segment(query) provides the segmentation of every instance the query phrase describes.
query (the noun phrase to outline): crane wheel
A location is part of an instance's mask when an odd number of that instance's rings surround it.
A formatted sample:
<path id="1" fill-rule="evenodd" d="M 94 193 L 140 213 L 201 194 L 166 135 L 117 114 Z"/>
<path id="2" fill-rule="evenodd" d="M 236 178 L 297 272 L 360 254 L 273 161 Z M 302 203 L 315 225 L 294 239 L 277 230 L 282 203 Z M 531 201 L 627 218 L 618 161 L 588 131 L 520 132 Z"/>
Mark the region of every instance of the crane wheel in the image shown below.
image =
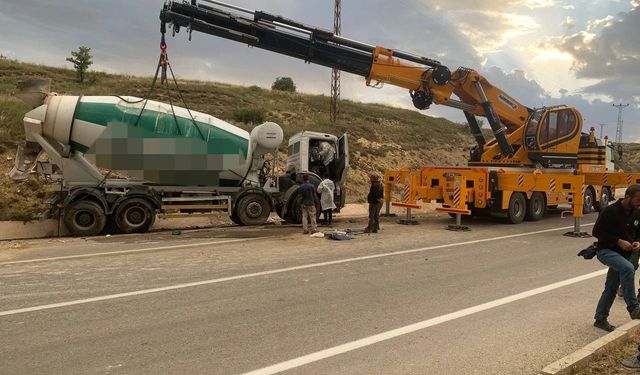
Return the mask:
<path id="1" fill-rule="evenodd" d="M 594 207 L 596 211 L 600 212 L 605 208 L 608 206 L 612 199 L 612 197 L 611 190 L 607 187 L 603 187 L 601 191 L 601 194 L 600 201 L 594 203 Z"/>
<path id="2" fill-rule="evenodd" d="M 587 214 L 594 211 L 594 192 L 591 187 L 590 187 L 585 190 L 584 198 L 583 213 Z"/>
<path id="3" fill-rule="evenodd" d="M 544 216 L 546 209 L 545 198 L 543 193 L 539 192 L 534 192 L 531 197 L 527 202 L 527 207 L 526 211 L 525 220 L 530 221 L 536 221 L 540 220 Z"/>
<path id="4" fill-rule="evenodd" d="M 510 198 L 509 205 L 507 212 L 507 218 L 508 222 L 513 224 L 517 224 L 521 223 L 524 219 L 526 214 L 526 200 L 524 195 L 520 192 L 513 192 Z"/>
<path id="5" fill-rule="evenodd" d="M 239 198 L 235 212 L 237 214 L 237 218 L 242 225 L 260 225 L 266 222 L 270 214 L 271 208 L 269 203 L 264 195 L 257 193 L 249 193 Z"/>
<path id="6" fill-rule="evenodd" d="M 80 200 L 70 203 L 64 210 L 63 221 L 68 230 L 75 236 L 93 236 L 98 234 L 104 229 L 106 222 L 106 216 L 104 210 L 101 205 L 92 201 Z"/>
<path id="7" fill-rule="evenodd" d="M 151 203 L 147 200 L 142 198 L 129 198 L 120 203 L 117 207 L 114 214 L 114 219 L 116 226 L 121 233 L 142 233 L 147 231 L 152 226 L 155 221 L 156 214 L 155 209 Z"/>

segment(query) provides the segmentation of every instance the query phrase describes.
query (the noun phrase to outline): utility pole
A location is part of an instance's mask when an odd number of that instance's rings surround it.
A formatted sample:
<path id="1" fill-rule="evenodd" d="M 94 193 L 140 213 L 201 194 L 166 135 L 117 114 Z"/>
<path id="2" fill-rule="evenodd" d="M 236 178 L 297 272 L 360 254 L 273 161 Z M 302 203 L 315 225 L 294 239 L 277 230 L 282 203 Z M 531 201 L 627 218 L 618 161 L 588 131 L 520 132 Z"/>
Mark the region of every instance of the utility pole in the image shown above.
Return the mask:
<path id="1" fill-rule="evenodd" d="M 613 104 L 614 107 L 618 108 L 618 119 L 617 124 L 616 137 L 615 141 L 616 143 L 619 156 L 619 159 L 622 160 L 622 137 L 623 125 L 622 110 L 630 105 L 628 104 L 624 105 L 620 103 L 621 104 Z"/>
<path id="2" fill-rule="evenodd" d="M 334 124 L 337 120 L 338 114 L 338 102 L 340 94 L 340 71 L 336 69 L 332 69 L 331 90 L 331 120 Z M 334 35 L 341 35 L 341 0 L 335 0 L 334 23 Z"/>
<path id="3" fill-rule="evenodd" d="M 601 123 L 597 124 L 600 126 L 600 139 L 603 139 L 603 127 L 607 125 L 608 124 Z"/>

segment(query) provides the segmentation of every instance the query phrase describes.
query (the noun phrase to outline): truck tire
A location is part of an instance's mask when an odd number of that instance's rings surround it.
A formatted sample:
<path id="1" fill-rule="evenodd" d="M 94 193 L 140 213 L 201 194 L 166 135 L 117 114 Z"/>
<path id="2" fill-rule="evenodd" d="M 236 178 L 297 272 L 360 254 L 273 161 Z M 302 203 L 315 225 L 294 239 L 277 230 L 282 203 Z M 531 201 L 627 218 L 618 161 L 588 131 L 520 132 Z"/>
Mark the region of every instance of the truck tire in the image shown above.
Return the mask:
<path id="1" fill-rule="evenodd" d="M 282 220 L 286 220 L 284 212 L 284 207 L 285 207 L 283 203 L 277 203 L 275 207 L 275 210 L 277 214 Z"/>
<path id="2" fill-rule="evenodd" d="M 296 194 L 294 198 L 289 200 L 286 216 L 286 221 L 291 224 L 302 224 L 302 215 L 301 211 L 302 199 L 300 195 Z"/>
<path id="3" fill-rule="evenodd" d="M 287 210 L 287 217 L 286 222 L 293 224 L 302 224 L 302 196 L 296 193 L 295 197 L 290 200 L 289 206 Z M 316 222 L 317 224 L 322 213 L 320 203 L 316 200 L 315 204 L 316 208 Z"/>
<path id="4" fill-rule="evenodd" d="M 541 219 L 544 215 L 546 210 L 545 197 L 543 193 L 539 192 L 534 192 L 531 197 L 527 202 L 527 207 L 526 211 L 525 220 L 530 221 L 537 221 Z"/>
<path id="5" fill-rule="evenodd" d="M 103 208 L 96 202 L 84 200 L 80 200 L 70 203 L 64 210 L 63 221 L 68 230 L 75 236 L 93 236 L 98 234 L 104 229 L 106 222 L 106 216 Z"/>
<path id="6" fill-rule="evenodd" d="M 244 226 L 244 225 L 241 221 L 238 215 L 238 205 L 236 204 L 234 204 L 231 210 L 230 218 L 233 223 L 237 225 Z"/>
<path id="7" fill-rule="evenodd" d="M 585 191 L 584 198 L 583 213 L 586 214 L 593 212 L 594 208 L 594 192 L 591 187 L 588 187 Z"/>
<path id="8" fill-rule="evenodd" d="M 241 225 L 261 225 L 265 223 L 270 215 L 271 207 L 265 196 L 258 193 L 251 193 L 241 196 L 234 211 Z"/>
<path id="9" fill-rule="evenodd" d="M 526 200 L 524 195 L 520 192 L 513 192 L 510 198 L 509 205 L 507 212 L 507 222 L 514 224 L 520 224 L 524 219 L 526 215 Z"/>
<path id="10" fill-rule="evenodd" d="M 601 194 L 600 201 L 594 203 L 594 207 L 597 212 L 601 212 L 602 210 L 608 206 L 612 199 L 611 190 L 607 187 L 603 187 L 601 191 Z"/>
<path id="11" fill-rule="evenodd" d="M 130 198 L 121 202 L 117 207 L 114 214 L 114 219 L 116 226 L 121 233 L 142 233 L 147 231 L 152 226 L 155 221 L 156 213 L 155 209 L 151 203 L 147 200 L 142 198 Z"/>

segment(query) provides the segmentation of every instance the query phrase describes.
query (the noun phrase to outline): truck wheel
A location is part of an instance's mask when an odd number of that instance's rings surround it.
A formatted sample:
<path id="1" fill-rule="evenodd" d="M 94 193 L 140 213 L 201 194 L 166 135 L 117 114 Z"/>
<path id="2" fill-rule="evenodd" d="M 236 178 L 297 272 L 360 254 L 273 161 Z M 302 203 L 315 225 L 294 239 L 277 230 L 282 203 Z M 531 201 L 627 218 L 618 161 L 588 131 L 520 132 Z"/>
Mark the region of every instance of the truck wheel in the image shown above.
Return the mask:
<path id="1" fill-rule="evenodd" d="M 242 225 L 260 225 L 266 222 L 270 214 L 270 205 L 266 198 L 262 194 L 254 193 L 249 193 L 240 198 L 236 207 L 237 217 Z"/>
<path id="2" fill-rule="evenodd" d="M 63 219 L 65 225 L 72 234 L 76 236 L 93 236 L 99 234 L 105 226 L 106 222 L 106 216 L 102 207 L 98 203 L 91 201 L 81 200 L 70 203 L 65 209 Z"/>
<path id="3" fill-rule="evenodd" d="M 238 224 L 236 225 L 244 226 L 244 225 L 241 221 L 238 215 L 238 207 L 236 206 L 232 208 L 232 211 L 230 217 L 233 223 Z"/>
<path id="4" fill-rule="evenodd" d="M 530 221 L 537 221 L 541 219 L 544 215 L 546 207 L 544 194 L 540 192 L 534 192 L 529 200 L 528 199 L 525 220 Z"/>
<path id="5" fill-rule="evenodd" d="M 280 203 L 277 203 L 275 207 L 275 210 L 277 214 L 281 219 L 286 220 L 284 213 L 284 204 Z"/>
<path id="6" fill-rule="evenodd" d="M 291 224 L 302 224 L 302 216 L 301 209 L 302 199 L 300 195 L 296 194 L 293 198 L 289 200 L 288 205 L 286 216 L 286 221 Z"/>
<path id="7" fill-rule="evenodd" d="M 601 191 L 601 194 L 600 201 L 594 203 L 594 207 L 596 211 L 600 212 L 606 207 L 607 207 L 612 199 L 611 192 L 609 188 L 607 187 L 603 187 Z"/>
<path id="8" fill-rule="evenodd" d="M 152 226 L 155 221 L 156 212 L 152 204 L 145 199 L 141 198 L 131 198 L 125 200 L 119 204 L 114 213 L 114 217 L 117 228 L 123 233 L 140 233 L 145 232 Z"/>
<path id="9" fill-rule="evenodd" d="M 586 214 L 592 212 L 594 208 L 594 193 L 592 189 L 588 187 L 585 191 L 584 198 L 583 213 Z"/>
<path id="10" fill-rule="evenodd" d="M 524 220 L 526 212 L 526 200 L 524 196 L 521 192 L 515 192 L 510 196 L 509 206 L 507 212 L 507 219 L 509 223 L 515 224 L 519 224 Z"/>

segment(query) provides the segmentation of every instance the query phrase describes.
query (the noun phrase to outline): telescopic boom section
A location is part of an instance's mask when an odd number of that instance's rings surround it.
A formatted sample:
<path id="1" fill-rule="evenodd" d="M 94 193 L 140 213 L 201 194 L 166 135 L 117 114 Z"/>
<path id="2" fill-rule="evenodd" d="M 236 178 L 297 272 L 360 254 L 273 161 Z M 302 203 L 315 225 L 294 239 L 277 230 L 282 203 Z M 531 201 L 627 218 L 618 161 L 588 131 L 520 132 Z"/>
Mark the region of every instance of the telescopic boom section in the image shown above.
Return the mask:
<path id="1" fill-rule="evenodd" d="M 530 110 L 488 83 L 481 75 L 470 69 L 460 68 L 453 72 L 436 60 L 387 48 L 373 46 L 336 35 L 331 32 L 261 11 L 254 11 L 212 0 L 191 0 L 190 3 L 169 1 L 164 6 L 160 15 L 163 33 L 167 24 L 172 24 L 174 34 L 184 27 L 190 34 L 193 30 L 243 43 L 256 47 L 364 77 L 368 86 L 377 86 L 387 83 L 410 90 L 413 103 L 418 109 L 427 109 L 432 103 L 450 106 L 464 111 L 468 119 L 474 116 L 482 116 L 488 119 L 503 155 L 512 155 L 514 151 L 505 136 L 503 125 L 510 132 L 524 125 Z M 476 121 L 470 121 L 471 130 L 481 148 L 486 144 Z M 451 99 L 452 94 L 457 95 L 460 100 Z"/>
<path id="2" fill-rule="evenodd" d="M 215 1 L 203 1 L 199 3 L 168 2 L 161 11 L 160 18 L 163 24 L 171 23 L 175 32 L 185 27 L 189 33 L 193 30 L 244 43 L 252 46 L 301 59 L 308 62 L 325 66 L 365 77 L 369 81 L 386 82 L 413 90 L 419 90 L 421 86 L 421 78 L 426 68 L 442 66 L 438 61 L 415 55 L 372 46 L 336 35 L 329 31 L 307 25 L 275 15 L 260 11 L 252 11 Z M 419 66 L 402 63 L 398 59 L 423 65 Z M 405 69 L 411 73 L 398 74 L 398 68 Z M 201 4 L 204 2 L 218 7 Z M 391 56 L 397 58 L 391 62 Z"/>

